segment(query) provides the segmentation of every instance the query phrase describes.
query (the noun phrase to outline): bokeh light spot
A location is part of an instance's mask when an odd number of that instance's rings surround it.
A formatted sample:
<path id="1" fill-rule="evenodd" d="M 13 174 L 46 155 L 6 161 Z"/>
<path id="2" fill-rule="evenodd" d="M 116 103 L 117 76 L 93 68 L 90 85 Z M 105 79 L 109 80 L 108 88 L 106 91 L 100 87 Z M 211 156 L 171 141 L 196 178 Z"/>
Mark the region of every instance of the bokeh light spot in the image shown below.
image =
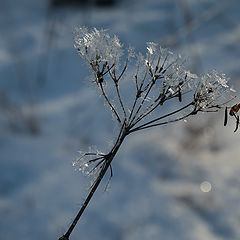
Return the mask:
<path id="1" fill-rule="evenodd" d="M 200 186 L 201 191 L 206 193 L 211 191 L 212 187 L 211 183 L 207 181 L 205 181 L 201 183 Z"/>

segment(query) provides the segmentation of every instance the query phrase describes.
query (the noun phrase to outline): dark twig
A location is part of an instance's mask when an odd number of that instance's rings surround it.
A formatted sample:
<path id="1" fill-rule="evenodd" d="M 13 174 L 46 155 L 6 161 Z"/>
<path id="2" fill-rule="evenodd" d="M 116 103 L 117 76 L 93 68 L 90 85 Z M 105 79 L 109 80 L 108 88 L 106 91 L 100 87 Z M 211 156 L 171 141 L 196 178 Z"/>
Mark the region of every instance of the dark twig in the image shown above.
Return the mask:
<path id="1" fill-rule="evenodd" d="M 117 121 L 121 124 L 121 120 L 116 110 L 109 100 L 104 90 L 102 83 L 99 83 L 100 88 L 103 96 L 104 96 L 104 98 L 108 104 L 110 108 L 116 117 Z"/>
<path id="2" fill-rule="evenodd" d="M 146 126 L 160 120 L 175 114 L 187 108 L 192 105 L 193 105 L 193 102 L 190 103 L 181 108 L 169 113 L 157 118 L 150 121 L 137 127 L 136 128 L 131 130 L 131 132 L 139 130 L 143 128 L 143 127 L 146 128 Z"/>

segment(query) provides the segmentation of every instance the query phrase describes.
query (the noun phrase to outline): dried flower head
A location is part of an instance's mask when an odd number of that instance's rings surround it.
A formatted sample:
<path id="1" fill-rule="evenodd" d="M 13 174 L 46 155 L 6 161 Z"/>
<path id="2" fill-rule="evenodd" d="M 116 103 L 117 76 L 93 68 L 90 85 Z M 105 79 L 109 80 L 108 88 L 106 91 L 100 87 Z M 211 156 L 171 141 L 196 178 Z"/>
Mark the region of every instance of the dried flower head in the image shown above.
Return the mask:
<path id="1" fill-rule="evenodd" d="M 93 62 L 103 63 L 106 62 L 110 65 L 118 63 L 119 59 L 122 55 L 122 46 L 119 40 L 116 36 L 112 37 L 105 31 L 107 30 L 98 30 L 95 28 L 91 31 L 84 27 L 79 28 L 75 29 L 75 47 L 78 51 L 81 56 L 90 63 Z"/>
<path id="2" fill-rule="evenodd" d="M 140 53 L 135 54 L 132 47 L 125 52 L 127 55 L 122 64 L 120 58 L 124 55 L 124 50 L 119 40 L 116 36 L 111 36 L 104 30 L 100 30 L 94 29 L 91 31 L 86 28 L 76 29 L 75 46 L 82 57 L 90 66 L 94 74 L 94 80 L 106 102 L 115 117 L 120 124 L 124 124 L 130 129 L 137 124 L 145 121 L 146 117 L 157 111 L 158 107 L 162 105 L 168 100 L 175 98 L 182 102 L 185 95 L 187 100 L 192 99 L 188 105 L 192 106 L 189 110 L 188 116 L 195 114 L 199 111 L 208 111 L 213 108 L 218 109 L 227 102 L 230 97 L 231 90 L 227 84 L 228 80 L 224 74 L 219 74 L 214 70 L 203 76 L 198 76 L 185 69 L 185 60 L 168 50 L 161 47 L 159 43 L 148 42 L 146 48 L 146 52 L 145 56 Z M 129 98 L 136 96 L 131 104 L 125 96 L 121 94 L 120 82 L 123 78 L 129 81 L 127 92 L 130 93 Z M 115 89 L 115 96 L 109 94 L 108 89 Z M 135 74 L 128 74 L 135 68 Z M 106 86 L 105 81 L 108 81 L 108 88 Z M 146 127 L 146 121 L 143 126 Z"/>
<path id="3" fill-rule="evenodd" d="M 91 189 L 83 204 L 68 230 L 60 239 L 68 239 L 97 188 L 108 170 L 110 170 L 110 179 L 113 173 L 111 164 L 121 145 L 127 136 L 134 132 L 183 120 L 200 112 L 212 112 L 217 111 L 230 101 L 232 89 L 227 86 L 228 79 L 222 74 L 218 74 L 215 70 L 203 76 L 198 76 L 185 69 L 184 62 L 180 56 L 175 55 L 167 49 L 163 49 L 159 44 L 151 42 L 147 43 L 146 56 L 140 53 L 135 54 L 132 47 L 125 52 L 127 56 L 121 64 L 120 59 L 124 53 L 122 45 L 116 36 L 111 37 L 105 30 L 100 30 L 94 29 L 91 31 L 86 28 L 76 28 L 75 46 L 79 53 L 91 68 L 94 74 L 94 80 L 113 115 L 119 124 L 120 128 L 119 133 L 111 150 L 106 154 L 95 152 L 84 153 L 74 162 L 74 166 L 88 175 L 95 174 L 96 176 Z M 237 113 L 240 108 L 240 104 L 231 107 L 229 114 L 235 117 L 236 121 L 236 132 L 239 125 L 240 119 Z M 168 101 L 173 99 L 177 100 L 172 105 L 174 110 L 165 109 L 161 107 Z M 226 106 L 224 125 L 227 125 L 228 108 Z M 127 89 L 123 87 L 122 80 L 127 81 Z"/>
<path id="4" fill-rule="evenodd" d="M 221 74 L 221 75 L 214 70 L 213 70 L 199 79 L 199 84 L 197 88 L 196 87 L 195 100 L 195 104 L 199 106 L 197 107 L 202 110 L 214 107 L 215 106 L 219 106 L 224 103 L 228 101 L 231 94 L 232 90 L 227 84 L 228 80 L 225 75 L 226 74 Z"/>

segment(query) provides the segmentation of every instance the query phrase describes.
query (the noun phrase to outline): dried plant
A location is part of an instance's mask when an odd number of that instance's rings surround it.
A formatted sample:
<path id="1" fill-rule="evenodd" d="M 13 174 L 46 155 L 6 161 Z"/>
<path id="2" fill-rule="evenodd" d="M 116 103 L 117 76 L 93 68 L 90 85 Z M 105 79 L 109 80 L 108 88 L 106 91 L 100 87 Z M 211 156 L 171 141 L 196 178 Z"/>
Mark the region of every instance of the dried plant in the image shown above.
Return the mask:
<path id="1" fill-rule="evenodd" d="M 151 42 L 147 43 L 147 52 L 145 56 L 140 53 L 136 54 L 132 48 L 125 50 L 119 40 L 116 36 L 111 37 L 105 30 L 100 30 L 94 29 L 91 31 L 86 28 L 79 28 L 76 30 L 75 47 L 79 54 L 89 66 L 93 74 L 93 81 L 97 86 L 119 127 L 119 132 L 114 145 L 108 153 L 94 152 L 89 152 L 85 153 L 74 162 L 74 166 L 88 175 L 93 174 L 96 176 L 86 199 L 66 233 L 59 239 L 64 240 L 69 239 L 70 235 L 106 173 L 109 170 L 112 177 L 112 169 L 111 164 L 121 145 L 128 135 L 138 131 L 184 120 L 195 115 L 199 112 L 216 112 L 233 99 L 231 95 L 232 90 L 227 84 L 228 80 L 224 74 L 219 74 L 214 70 L 203 76 L 198 76 L 187 71 L 184 66 L 185 62 L 182 58 L 163 48 L 158 44 Z M 166 105 L 168 101 L 171 105 Z M 166 112 L 167 108 L 171 109 Z"/>

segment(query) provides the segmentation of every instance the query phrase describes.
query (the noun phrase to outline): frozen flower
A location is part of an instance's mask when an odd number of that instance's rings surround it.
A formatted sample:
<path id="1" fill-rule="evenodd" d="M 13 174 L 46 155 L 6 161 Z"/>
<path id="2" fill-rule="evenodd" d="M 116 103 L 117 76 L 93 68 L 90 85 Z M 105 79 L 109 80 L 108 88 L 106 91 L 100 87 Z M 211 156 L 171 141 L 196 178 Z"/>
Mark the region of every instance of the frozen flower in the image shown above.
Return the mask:
<path id="1" fill-rule="evenodd" d="M 97 84 L 107 104 L 119 123 L 126 121 L 136 123 L 131 119 L 127 119 L 132 117 L 140 121 L 150 112 L 152 114 L 158 105 L 162 105 L 166 101 L 173 98 L 177 98 L 181 103 L 183 97 L 187 94 L 194 98 L 195 113 L 200 110 L 222 106 L 229 98 L 229 94 L 232 90 L 227 85 L 228 80 L 224 74 L 219 74 L 214 70 L 201 77 L 198 76 L 185 69 L 185 60 L 179 55 L 174 54 L 170 51 L 161 47 L 159 43 L 149 42 L 147 43 L 145 56 L 140 53 L 135 54 L 133 48 L 126 49 L 125 64 L 120 63 L 120 58 L 123 54 L 122 44 L 116 36 L 111 36 L 104 30 L 81 28 L 76 29 L 75 46 L 80 54 L 90 65 L 94 74 L 94 80 Z M 133 110 L 128 110 L 127 103 L 128 99 L 124 97 L 119 82 L 121 78 L 126 79 L 134 79 L 134 85 L 129 85 L 128 91 L 132 91 L 132 95 L 136 98 L 133 104 Z M 129 71 L 132 71 L 132 67 L 135 67 L 134 72 L 129 78 Z M 138 103 L 140 97 L 142 102 Z M 112 93 L 116 95 L 112 97 Z M 134 115 L 132 111 L 136 111 Z M 134 60 L 136 65 L 133 64 Z"/>
<path id="2" fill-rule="evenodd" d="M 75 30 L 75 47 L 78 51 L 80 55 L 90 63 L 95 61 L 102 62 L 106 62 L 110 65 L 115 64 L 119 61 L 119 59 L 122 55 L 122 46 L 119 40 L 116 36 L 110 37 L 110 35 L 104 30 L 98 30 L 95 28 L 91 31 L 84 27 L 80 27 Z"/>
<path id="3" fill-rule="evenodd" d="M 223 103 L 229 98 L 229 94 L 231 90 L 227 84 L 228 80 L 224 74 L 220 74 L 215 71 L 217 70 L 213 70 L 200 78 L 198 87 L 196 91 L 195 98 L 195 100 L 199 107 L 203 109 L 206 108 L 210 108 L 214 106 L 218 105 L 218 102 Z"/>

